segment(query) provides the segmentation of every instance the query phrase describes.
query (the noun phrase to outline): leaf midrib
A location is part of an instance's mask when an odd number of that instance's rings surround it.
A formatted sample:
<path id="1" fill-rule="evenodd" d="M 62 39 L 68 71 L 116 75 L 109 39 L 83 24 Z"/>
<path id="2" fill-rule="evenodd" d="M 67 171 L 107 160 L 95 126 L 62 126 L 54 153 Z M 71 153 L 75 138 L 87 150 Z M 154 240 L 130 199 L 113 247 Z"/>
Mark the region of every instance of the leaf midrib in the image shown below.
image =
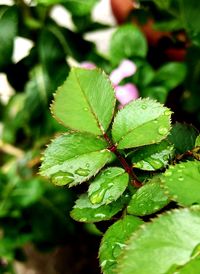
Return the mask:
<path id="1" fill-rule="evenodd" d="M 73 72 L 77 81 L 79 87 L 83 95 L 83 97 L 87 103 L 95 120 L 97 124 L 97 126 L 102 133 L 102 135 L 106 132 L 103 130 L 103 126 L 101 125 L 99 120 L 90 103 L 85 94 L 83 89 L 82 89 L 80 81 L 77 74 L 76 74 L 74 70 Z"/>

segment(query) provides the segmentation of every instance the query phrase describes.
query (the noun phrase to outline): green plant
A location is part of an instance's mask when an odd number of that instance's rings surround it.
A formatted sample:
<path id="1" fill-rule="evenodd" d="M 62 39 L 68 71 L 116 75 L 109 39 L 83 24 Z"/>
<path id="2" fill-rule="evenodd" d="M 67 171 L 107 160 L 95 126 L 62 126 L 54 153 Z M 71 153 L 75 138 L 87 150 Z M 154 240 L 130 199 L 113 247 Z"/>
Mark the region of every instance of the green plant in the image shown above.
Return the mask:
<path id="1" fill-rule="evenodd" d="M 114 88 L 106 75 L 97 69 L 89 70 L 78 68 L 73 68 L 64 84 L 58 88 L 51 106 L 52 115 L 69 130 L 58 137 L 45 150 L 40 171 L 41 175 L 49 177 L 53 183 L 59 186 L 75 186 L 85 182 L 88 188 L 77 200 L 71 214 L 72 218 L 79 222 L 94 223 L 109 220 L 113 223 L 105 233 L 102 240 L 99 253 L 100 262 L 103 273 L 158 273 L 175 273 L 171 271 L 184 271 L 193 267 L 193 263 L 199 265 L 199 251 L 200 235 L 198 231 L 200 227 L 200 207 L 194 204 L 200 204 L 199 187 L 200 164 L 199 159 L 200 153 L 198 132 L 191 126 L 180 124 L 171 125 L 171 110 L 154 100 L 148 98 L 138 99 L 129 103 L 122 109 L 117 112 L 115 105 Z M 156 217 L 157 212 L 161 214 Z"/>

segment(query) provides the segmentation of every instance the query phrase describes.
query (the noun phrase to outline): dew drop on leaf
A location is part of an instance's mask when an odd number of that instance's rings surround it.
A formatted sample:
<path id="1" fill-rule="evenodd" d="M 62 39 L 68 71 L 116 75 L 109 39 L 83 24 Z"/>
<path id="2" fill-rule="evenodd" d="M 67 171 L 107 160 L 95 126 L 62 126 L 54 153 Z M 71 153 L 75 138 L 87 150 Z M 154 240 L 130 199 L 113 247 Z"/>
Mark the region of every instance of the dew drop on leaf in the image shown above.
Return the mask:
<path id="1" fill-rule="evenodd" d="M 112 253 L 114 258 L 117 258 L 120 254 L 122 250 L 126 245 L 121 243 L 117 242 L 113 248 L 113 252 Z"/>
<path id="2" fill-rule="evenodd" d="M 106 216 L 106 215 L 102 213 L 98 213 L 94 215 L 94 217 L 99 218 L 105 218 Z"/>
<path id="3" fill-rule="evenodd" d="M 173 173 L 169 170 L 167 170 L 164 174 L 164 176 L 171 176 L 172 174 Z"/>
<path id="4" fill-rule="evenodd" d="M 55 173 L 52 177 L 52 181 L 54 184 L 59 186 L 60 184 L 60 186 L 73 182 L 74 178 L 72 173 L 59 171 L 60 172 Z"/>
<path id="5" fill-rule="evenodd" d="M 178 179 L 179 181 L 183 181 L 185 179 L 183 177 L 179 177 Z"/>
<path id="6" fill-rule="evenodd" d="M 159 127 L 158 131 L 160 135 L 165 135 L 168 131 L 168 129 L 164 127 Z"/>
<path id="7" fill-rule="evenodd" d="M 169 114 L 170 116 L 171 112 L 168 108 L 164 113 L 164 115 L 168 116 Z"/>
<path id="8" fill-rule="evenodd" d="M 147 106 L 146 104 L 142 104 L 141 108 L 144 110 L 148 107 Z"/>
<path id="9" fill-rule="evenodd" d="M 106 190 L 107 189 L 102 189 L 99 193 L 99 191 L 94 192 L 90 197 L 90 200 L 92 204 L 97 204 L 101 203 L 104 197 Z"/>
<path id="10" fill-rule="evenodd" d="M 75 173 L 76 174 L 80 176 L 87 176 L 89 174 L 89 170 L 87 169 L 80 168 L 76 170 Z"/>

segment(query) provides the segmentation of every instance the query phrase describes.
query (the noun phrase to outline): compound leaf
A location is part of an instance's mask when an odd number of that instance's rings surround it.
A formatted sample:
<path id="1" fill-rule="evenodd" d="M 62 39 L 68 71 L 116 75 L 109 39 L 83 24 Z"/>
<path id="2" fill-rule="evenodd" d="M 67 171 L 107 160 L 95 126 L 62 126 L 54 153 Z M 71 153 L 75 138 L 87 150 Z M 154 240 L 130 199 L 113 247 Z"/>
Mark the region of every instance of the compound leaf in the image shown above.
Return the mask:
<path id="1" fill-rule="evenodd" d="M 114 120 L 112 131 L 112 135 L 115 142 L 116 142 L 119 149 L 129 148 L 133 147 L 137 147 L 150 144 L 158 143 L 165 138 L 168 134 L 170 130 L 170 123 L 171 111 L 159 103 L 148 98 L 140 99 L 133 101 L 119 111 Z"/>
<path id="2" fill-rule="evenodd" d="M 117 273 L 120 274 L 161 274 L 165 273 L 174 265 L 184 265 L 190 258 L 191 254 L 194 249 L 200 242 L 200 206 L 196 206 L 189 209 L 188 208 L 171 211 L 153 220 L 153 222 L 147 224 L 140 229 L 133 233 L 126 248 L 124 249 L 122 257 L 120 255 Z"/>
<path id="3" fill-rule="evenodd" d="M 124 169 L 117 167 L 110 167 L 112 168 L 108 168 L 100 173 L 96 179 L 91 183 L 89 187 L 88 194 L 90 200 L 92 204 L 108 204 L 118 199 L 122 194 L 125 190 L 128 184 L 129 178 L 128 174 L 126 173 Z"/>
<path id="4" fill-rule="evenodd" d="M 41 165 L 40 174 L 51 178 L 53 183 L 57 185 L 63 185 L 70 184 L 70 186 L 86 181 L 93 176 L 107 163 L 112 160 L 114 154 L 113 154 L 108 150 L 106 149 L 107 143 L 102 139 L 94 136 L 90 134 L 76 133 L 69 133 L 61 136 L 57 138 L 49 145 L 44 154 L 43 164 Z"/>
<path id="5" fill-rule="evenodd" d="M 62 86 L 58 88 L 55 96 L 55 100 L 51 107 L 52 112 L 56 119 L 60 122 L 65 126 L 75 130 L 87 132 L 91 133 L 95 135 L 102 135 L 107 129 L 111 121 L 113 115 L 115 104 L 114 90 L 107 76 L 99 70 L 96 69 L 92 70 L 88 70 L 80 68 L 72 68 L 72 69 L 67 79 Z"/>
<path id="6" fill-rule="evenodd" d="M 136 217 L 127 215 L 123 219 L 119 220 L 116 222 L 111 226 L 109 228 L 104 235 L 101 244 L 99 251 L 99 257 L 102 270 L 103 274 L 110 274 L 115 273 L 115 269 L 117 265 L 117 261 L 116 261 L 120 254 L 122 250 L 126 246 L 126 242 L 133 232 L 138 229 L 138 228 L 143 222 L 142 220 Z"/>

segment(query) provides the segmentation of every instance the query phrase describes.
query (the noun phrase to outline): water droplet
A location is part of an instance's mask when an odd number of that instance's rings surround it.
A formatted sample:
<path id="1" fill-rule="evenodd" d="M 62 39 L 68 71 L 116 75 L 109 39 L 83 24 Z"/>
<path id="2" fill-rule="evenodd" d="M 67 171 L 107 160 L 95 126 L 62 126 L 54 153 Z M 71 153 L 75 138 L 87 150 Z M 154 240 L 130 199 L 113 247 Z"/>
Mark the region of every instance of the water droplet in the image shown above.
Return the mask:
<path id="1" fill-rule="evenodd" d="M 88 111 L 88 108 L 86 107 L 85 106 L 84 111 Z"/>
<path id="2" fill-rule="evenodd" d="M 101 267 L 104 268 L 107 262 L 107 260 L 105 260 L 101 263 Z"/>
<path id="3" fill-rule="evenodd" d="M 185 166 L 181 164 L 179 164 L 179 167 L 183 169 L 185 168 Z"/>
<path id="4" fill-rule="evenodd" d="M 121 243 L 117 242 L 113 248 L 113 252 L 112 253 L 114 258 L 117 258 L 120 254 L 122 250 L 126 245 Z"/>
<path id="5" fill-rule="evenodd" d="M 102 213 L 98 213 L 94 215 L 94 217 L 99 218 L 105 218 L 106 216 L 106 215 Z"/>
<path id="6" fill-rule="evenodd" d="M 168 130 L 166 127 L 159 127 L 158 131 L 159 133 L 159 134 L 163 135 L 167 134 Z"/>
<path id="7" fill-rule="evenodd" d="M 173 173 L 169 170 L 167 170 L 164 174 L 164 176 L 171 176 L 172 174 Z"/>
<path id="8" fill-rule="evenodd" d="M 84 176 L 84 177 L 88 175 L 90 171 L 87 169 L 80 168 L 76 170 L 75 173 L 80 176 Z"/>
<path id="9" fill-rule="evenodd" d="M 52 182 L 56 185 L 60 186 L 65 185 L 69 183 L 73 182 L 74 178 L 72 173 L 59 171 L 60 172 L 55 173 L 52 177 Z"/>
<path id="10" fill-rule="evenodd" d="M 179 173 L 182 173 L 182 170 L 180 169 L 179 168 L 177 172 Z"/>
<path id="11" fill-rule="evenodd" d="M 155 169 L 159 169 L 163 167 L 163 163 L 159 160 L 157 160 L 150 158 L 152 159 L 149 159 L 148 163 Z"/>
<path id="12" fill-rule="evenodd" d="M 88 164 L 87 162 L 86 167 L 89 168 L 90 166 L 89 162 Z"/>
<path id="13" fill-rule="evenodd" d="M 100 191 L 98 190 L 95 192 L 89 197 L 92 204 L 97 204 L 101 203 L 104 197 L 106 190 L 107 189 L 103 189 Z"/>
<path id="14" fill-rule="evenodd" d="M 153 121 L 156 125 L 158 122 L 158 120 L 157 119 Z"/>
<path id="15" fill-rule="evenodd" d="M 82 222 L 86 222 L 87 220 L 87 218 L 82 218 L 78 221 Z"/>
<path id="16" fill-rule="evenodd" d="M 108 187 L 112 187 L 114 184 L 113 183 L 109 183 L 108 186 Z"/>
<path id="17" fill-rule="evenodd" d="M 141 108 L 143 109 L 143 110 L 147 108 L 147 105 L 146 104 L 142 104 Z"/>
<path id="18" fill-rule="evenodd" d="M 178 178 L 179 181 L 183 181 L 184 179 L 182 176 Z"/>
<path id="19" fill-rule="evenodd" d="M 169 115 L 171 114 L 171 111 L 168 109 L 164 111 L 164 115 L 168 116 Z"/>

